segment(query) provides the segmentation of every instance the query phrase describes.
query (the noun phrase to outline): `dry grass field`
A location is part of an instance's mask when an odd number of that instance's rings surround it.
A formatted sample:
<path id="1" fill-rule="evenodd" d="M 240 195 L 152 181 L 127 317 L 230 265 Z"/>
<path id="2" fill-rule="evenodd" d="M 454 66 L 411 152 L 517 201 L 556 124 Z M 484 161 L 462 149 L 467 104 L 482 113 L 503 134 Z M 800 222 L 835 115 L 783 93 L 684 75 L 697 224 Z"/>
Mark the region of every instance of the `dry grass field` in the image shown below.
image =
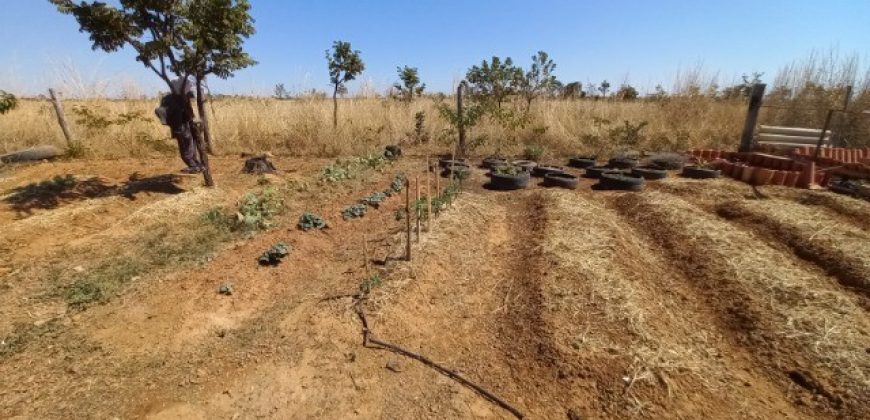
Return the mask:
<path id="1" fill-rule="evenodd" d="M 597 152 L 608 153 L 620 148 L 655 150 L 677 150 L 734 146 L 739 136 L 746 107 L 739 102 L 720 102 L 700 98 L 677 98 L 659 103 L 579 100 L 543 100 L 534 104 L 526 127 L 509 130 L 487 118 L 471 130 L 470 138 L 477 146 L 475 154 L 493 153 L 498 150 L 509 154 L 522 153 L 527 145 L 539 145 L 552 155 Z M 424 112 L 425 118 L 423 133 L 429 140 L 431 151 L 440 151 L 455 142 L 455 133 L 437 111 L 438 99 L 422 98 L 410 104 L 392 99 L 362 98 L 340 100 L 340 127 L 335 131 L 332 126 L 332 102 L 324 99 L 277 100 L 266 98 L 231 98 L 214 100 L 211 109 L 218 154 L 267 151 L 277 154 L 321 157 L 358 154 L 387 144 L 412 141 L 416 112 Z M 157 100 L 70 100 L 64 104 L 74 132 L 86 149 L 84 158 L 145 157 L 172 154 L 175 147 L 167 129 L 152 115 Z M 52 144 L 63 147 L 64 141 L 49 101 L 23 100 L 15 112 L 0 117 L 0 153 L 36 144 Z M 621 139 L 610 131 L 622 127 L 626 120 L 633 125 L 648 122 L 637 138 Z M 442 101 L 452 105 L 452 98 Z"/>

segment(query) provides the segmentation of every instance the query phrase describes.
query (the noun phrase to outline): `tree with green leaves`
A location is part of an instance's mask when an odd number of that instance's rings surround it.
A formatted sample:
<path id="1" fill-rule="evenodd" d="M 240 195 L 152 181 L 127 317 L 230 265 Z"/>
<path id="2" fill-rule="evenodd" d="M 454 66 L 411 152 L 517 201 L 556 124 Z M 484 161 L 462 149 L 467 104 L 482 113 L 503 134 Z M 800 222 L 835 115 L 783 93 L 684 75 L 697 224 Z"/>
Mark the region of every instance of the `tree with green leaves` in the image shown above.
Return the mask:
<path id="1" fill-rule="evenodd" d="M 0 90 L 0 115 L 5 114 L 13 110 L 17 107 L 18 103 L 16 96 L 11 93 L 5 92 L 7 91 Z"/>
<path id="2" fill-rule="evenodd" d="M 533 100 L 543 94 L 551 94 L 561 85 L 552 73 L 556 69 L 556 65 L 546 52 L 540 50 L 536 55 L 532 56 L 532 63 L 530 69 L 524 75 L 519 84 L 520 91 L 526 102 L 526 112 L 530 109 Z"/>
<path id="3" fill-rule="evenodd" d="M 597 89 L 601 93 L 602 97 L 606 97 L 608 92 L 611 85 L 607 80 L 603 80 Z"/>
<path id="4" fill-rule="evenodd" d="M 516 94 L 524 76 L 522 69 L 513 65 L 512 59 L 508 56 L 503 62 L 498 56 L 493 56 L 490 62 L 483 60 L 480 66 L 473 66 L 467 71 L 466 79 L 470 85 L 470 93 L 477 100 L 488 105 L 493 105 L 500 110 L 503 102 L 512 95 Z"/>
<path id="5" fill-rule="evenodd" d="M 426 87 L 425 83 L 421 83 L 418 72 L 416 67 L 403 66 L 405 67 L 397 67 L 397 72 L 401 83 L 394 84 L 394 88 L 398 91 L 401 97 L 405 100 L 409 102 L 413 100 L 414 96 L 421 96 Z"/>
<path id="6" fill-rule="evenodd" d="M 333 85 L 333 102 L 334 106 L 333 119 L 334 127 L 338 127 L 338 95 L 347 93 L 346 83 L 353 80 L 365 70 L 365 65 L 362 60 L 360 51 L 353 50 L 349 42 L 339 41 L 335 41 L 331 50 L 326 50 L 326 56 L 330 77 L 331 84 Z"/>
<path id="7" fill-rule="evenodd" d="M 634 100 L 638 98 L 639 94 L 637 90 L 632 86 L 626 83 L 621 85 L 615 95 L 618 99 L 626 101 Z"/>
<path id="8" fill-rule="evenodd" d="M 284 84 L 280 83 L 275 85 L 274 90 L 274 98 L 278 99 L 279 100 L 290 99 L 291 95 L 287 90 Z"/>
<path id="9" fill-rule="evenodd" d="M 128 46 L 135 52 L 137 60 L 163 80 L 174 94 L 184 94 L 189 78 L 195 79 L 197 95 L 197 112 L 203 124 L 202 129 L 207 145 L 212 143 L 205 113 L 203 84 L 208 75 L 224 78 L 231 77 L 235 71 L 257 64 L 242 48 L 243 41 L 254 33 L 253 20 L 250 15 L 250 3 L 246 0 L 121 0 L 119 8 L 99 1 L 77 3 L 72 0 L 49 0 L 60 12 L 74 16 L 80 26 L 80 31 L 88 33 L 95 49 L 112 53 Z M 205 169 L 206 185 L 213 185 L 205 154 L 196 134 L 195 137 Z M 180 92 L 173 86 L 172 79 L 182 80 Z"/>
<path id="10" fill-rule="evenodd" d="M 584 92 L 582 83 L 578 81 L 574 81 L 576 82 L 571 82 L 563 86 L 562 91 L 561 89 L 563 99 L 564 98 L 572 99 L 585 97 L 585 92 Z"/>

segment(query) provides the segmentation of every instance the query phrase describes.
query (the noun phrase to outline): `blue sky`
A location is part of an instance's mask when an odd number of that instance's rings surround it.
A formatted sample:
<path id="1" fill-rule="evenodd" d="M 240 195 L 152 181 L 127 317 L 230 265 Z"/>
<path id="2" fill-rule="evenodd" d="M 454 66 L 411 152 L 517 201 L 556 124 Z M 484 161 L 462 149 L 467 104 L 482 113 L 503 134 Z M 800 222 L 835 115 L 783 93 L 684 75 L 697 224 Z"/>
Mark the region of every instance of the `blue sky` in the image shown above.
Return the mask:
<path id="1" fill-rule="evenodd" d="M 283 83 L 292 91 L 329 88 L 324 53 L 335 39 L 348 40 L 361 51 L 368 70 L 359 79 L 381 93 L 396 80 L 396 65 L 418 66 L 422 77 L 432 90 L 448 90 L 463 76 L 467 68 L 493 55 L 508 56 L 525 66 L 534 52 L 545 49 L 558 64 L 557 75 L 564 81 L 598 82 L 605 78 L 615 85 L 626 79 L 644 91 L 660 83 L 669 88 L 677 71 L 701 66 L 709 74 L 718 73 L 720 81 L 726 84 L 745 72 L 763 71 L 769 80 L 778 68 L 815 50 L 837 49 L 841 54 L 859 53 L 864 69 L 870 60 L 870 0 L 671 0 L 599 1 L 537 0 L 417 0 L 349 0 L 315 1 L 251 0 L 258 33 L 247 42 L 247 48 L 260 65 L 239 72 L 233 80 L 212 82 L 212 90 L 224 93 L 270 94 L 275 83 Z M 65 80 L 68 85 L 109 83 L 108 92 L 117 92 L 117 86 L 135 84 L 147 93 L 161 87 L 159 81 L 132 58 L 130 51 L 111 54 L 91 50 L 86 34 L 80 34 L 73 17 L 61 15 L 45 0 L 0 0 L 0 78 L 0 88 L 24 94 L 40 92 Z M 350 85 L 351 92 L 360 90 L 361 82 Z"/>

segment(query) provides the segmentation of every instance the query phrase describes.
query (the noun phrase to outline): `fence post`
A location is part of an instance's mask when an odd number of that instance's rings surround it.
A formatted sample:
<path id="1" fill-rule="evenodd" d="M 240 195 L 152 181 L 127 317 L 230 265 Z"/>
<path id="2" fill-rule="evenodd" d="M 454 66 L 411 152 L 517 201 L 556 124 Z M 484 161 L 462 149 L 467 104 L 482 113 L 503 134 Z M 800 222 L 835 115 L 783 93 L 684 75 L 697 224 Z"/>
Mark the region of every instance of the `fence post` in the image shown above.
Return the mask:
<path id="1" fill-rule="evenodd" d="M 753 136 L 759 113 L 762 103 L 764 92 L 766 88 L 766 84 L 754 84 L 751 90 L 747 115 L 745 122 L 744 129 L 741 138 L 739 152 L 751 152 Z"/>
<path id="2" fill-rule="evenodd" d="M 853 92 L 853 85 L 849 85 L 845 87 L 844 98 L 842 106 L 842 113 L 837 120 L 837 129 L 832 133 L 831 138 L 831 145 L 838 147 L 843 147 L 842 139 L 841 135 L 843 128 L 845 125 L 844 120 L 846 119 L 848 108 Z"/>
<path id="3" fill-rule="evenodd" d="M 830 125 L 833 115 L 836 110 L 829 109 L 827 113 L 825 121 L 815 149 L 815 152 L 813 158 L 814 161 L 818 159 L 823 142 Z"/>
<path id="4" fill-rule="evenodd" d="M 48 91 L 54 107 L 59 124 L 63 132 L 65 138 L 67 142 L 68 148 L 72 148 L 72 147 L 75 142 L 74 138 L 66 122 L 61 100 L 58 94 L 51 87 Z"/>
<path id="5" fill-rule="evenodd" d="M 405 182 L 405 199 L 406 221 L 406 260 L 411 262 L 411 223 L 410 192 L 411 188 L 410 183 L 410 179 L 406 177 Z"/>
<path id="6" fill-rule="evenodd" d="M 459 158 L 464 158 L 466 151 L 466 137 L 465 122 L 463 114 L 463 90 L 465 86 L 465 80 L 459 83 L 457 90 L 457 117 L 459 122 L 458 126 L 459 136 Z"/>

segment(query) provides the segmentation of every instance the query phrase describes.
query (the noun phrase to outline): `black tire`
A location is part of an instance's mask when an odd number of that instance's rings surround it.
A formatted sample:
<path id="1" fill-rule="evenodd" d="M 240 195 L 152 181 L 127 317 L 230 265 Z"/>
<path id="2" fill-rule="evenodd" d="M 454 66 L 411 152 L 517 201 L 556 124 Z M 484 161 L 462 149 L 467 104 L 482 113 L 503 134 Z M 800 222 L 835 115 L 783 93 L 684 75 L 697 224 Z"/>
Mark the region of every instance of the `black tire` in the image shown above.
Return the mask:
<path id="1" fill-rule="evenodd" d="M 667 171 L 660 169 L 656 167 L 647 166 L 645 167 L 639 167 L 631 169 L 631 175 L 636 176 L 642 177 L 647 180 L 658 180 L 666 178 L 668 175 Z"/>
<path id="2" fill-rule="evenodd" d="M 638 166 L 638 161 L 634 159 L 624 158 L 613 158 L 609 160 L 609 161 L 607 166 L 612 168 L 621 169 L 630 169 L 634 168 Z"/>
<path id="3" fill-rule="evenodd" d="M 577 157 L 569 159 L 568 166 L 575 168 L 584 169 L 595 166 L 597 162 L 596 161 L 596 157 L 592 156 L 593 157 Z"/>
<path id="4" fill-rule="evenodd" d="M 552 166 L 538 165 L 533 168 L 531 174 L 533 176 L 539 177 L 543 177 L 548 174 L 553 173 L 564 173 L 564 168 L 556 166 Z"/>
<path id="5" fill-rule="evenodd" d="M 491 173 L 491 179 L 489 185 L 490 189 L 501 190 L 513 190 L 522 189 L 527 187 L 530 179 L 530 174 L 527 172 L 522 172 L 516 175 L 503 174 L 495 173 Z"/>
<path id="6" fill-rule="evenodd" d="M 525 171 L 527 172 L 531 172 L 538 164 L 536 162 L 528 160 L 519 160 L 511 162 L 511 165 L 517 166 L 521 168 Z"/>
<path id="7" fill-rule="evenodd" d="M 578 182 L 578 178 L 573 175 L 565 173 L 549 173 L 544 175 L 543 185 L 549 187 L 559 187 L 573 190 L 577 188 Z"/>
<path id="8" fill-rule="evenodd" d="M 2 155 L 0 155 L 0 162 L 5 163 L 32 161 L 47 159 L 51 159 L 60 156 L 61 152 L 56 147 L 48 145 L 43 145 L 17 151 Z"/>
<path id="9" fill-rule="evenodd" d="M 387 145 L 385 149 L 384 155 L 387 159 L 394 160 L 398 159 L 402 154 L 401 147 L 397 145 Z"/>
<path id="10" fill-rule="evenodd" d="M 468 161 L 464 159 L 457 159 L 441 158 L 439 161 L 439 166 L 444 169 L 453 166 L 461 166 L 468 167 L 469 165 Z"/>
<path id="11" fill-rule="evenodd" d="M 486 169 L 492 169 L 498 166 L 508 164 L 507 159 L 497 157 L 493 156 L 489 156 L 491 157 L 484 158 L 482 163 L 482 167 Z"/>
<path id="12" fill-rule="evenodd" d="M 683 168 L 681 176 L 689 178 L 698 179 L 708 179 L 719 178 L 721 175 L 721 171 L 713 169 L 702 168 L 695 166 L 687 166 Z"/>
<path id="13" fill-rule="evenodd" d="M 595 166 L 586 168 L 584 175 L 585 178 L 598 179 L 600 178 L 602 174 L 607 173 L 621 174 L 622 172 L 620 170 L 604 166 Z"/>
<path id="14" fill-rule="evenodd" d="M 635 191 L 639 191 L 643 189 L 645 182 L 643 178 L 622 174 L 604 173 L 601 177 L 599 183 L 594 186 L 595 189 L 600 190 L 614 190 Z"/>
<path id="15" fill-rule="evenodd" d="M 447 178 L 452 178 L 459 179 L 463 180 L 468 178 L 471 174 L 471 169 L 467 166 L 454 165 L 443 169 L 441 176 Z"/>

